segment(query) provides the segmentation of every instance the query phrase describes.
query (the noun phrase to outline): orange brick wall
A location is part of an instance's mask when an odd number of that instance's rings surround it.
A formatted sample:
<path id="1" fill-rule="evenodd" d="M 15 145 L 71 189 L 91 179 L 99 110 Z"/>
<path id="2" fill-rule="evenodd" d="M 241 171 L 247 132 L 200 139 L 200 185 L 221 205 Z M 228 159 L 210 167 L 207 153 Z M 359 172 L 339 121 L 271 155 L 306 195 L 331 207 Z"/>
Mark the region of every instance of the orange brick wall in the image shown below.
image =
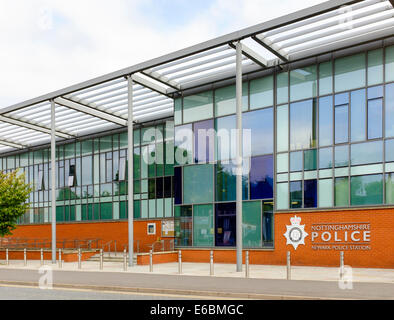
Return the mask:
<path id="1" fill-rule="evenodd" d="M 274 250 L 250 250 L 250 264 L 263 264 L 284 265 L 286 261 L 286 252 L 291 251 L 292 265 L 329 266 L 339 266 L 339 251 L 334 250 L 324 251 L 316 251 L 312 249 L 311 234 L 312 236 L 311 224 L 318 223 L 371 223 L 370 251 L 345 251 L 345 264 L 357 267 L 394 268 L 394 208 L 378 208 L 374 209 L 315 212 L 276 213 L 274 226 L 275 246 Z M 102 238 L 104 242 L 117 239 L 118 244 L 118 250 L 123 250 L 123 246 L 127 244 L 128 239 L 127 222 L 102 222 L 94 223 L 58 224 L 57 229 L 57 239 L 68 238 L 73 239 L 96 238 Z M 134 237 L 141 241 L 141 252 L 148 252 L 150 244 L 159 238 L 161 234 L 161 224 L 159 219 L 155 221 L 135 221 Z M 305 230 L 308 234 L 305 240 L 305 245 L 299 245 L 296 251 L 291 245 L 286 246 L 286 239 L 283 235 L 286 231 L 286 225 L 290 225 L 290 218 L 295 215 L 302 217 L 301 225 L 305 225 Z M 14 232 L 14 237 L 40 238 L 46 238 L 50 239 L 51 233 L 50 225 L 19 226 Z M 209 249 L 188 249 L 182 248 L 182 257 L 184 262 L 209 262 Z M 223 249 L 216 249 L 215 254 L 215 262 L 234 263 L 236 258 L 235 250 Z M 148 222 L 156 222 L 156 236 L 147 236 L 147 226 Z"/>
<path id="2" fill-rule="evenodd" d="M 275 216 L 275 224 L 274 228 L 275 240 L 275 248 L 272 250 L 250 250 L 250 264 L 259 264 L 286 265 L 286 252 L 291 251 L 291 261 L 292 265 L 326 266 L 339 266 L 339 261 L 340 251 L 333 250 L 323 251 L 318 251 L 312 250 L 312 246 L 311 235 L 312 235 L 311 224 L 332 223 L 370 223 L 371 227 L 371 233 L 370 242 L 371 250 L 367 251 L 356 251 L 348 250 L 344 251 L 345 260 L 345 264 L 355 267 L 394 268 L 394 208 L 384 209 L 353 210 L 322 212 L 311 212 L 277 213 Z M 305 245 L 300 245 L 295 251 L 292 245 L 286 245 L 286 238 L 283 236 L 286 231 L 286 225 L 291 225 L 290 218 L 296 215 L 301 218 L 301 225 L 305 225 L 305 231 L 309 234 L 305 239 Z M 182 249 L 183 262 L 209 262 L 210 249 L 206 250 L 192 249 Z M 220 249 L 214 251 L 214 261 L 220 263 L 235 263 L 236 259 L 236 250 Z"/>
<path id="3" fill-rule="evenodd" d="M 71 240 L 78 239 L 82 240 L 87 239 L 102 239 L 103 244 L 107 243 L 112 240 L 117 240 L 117 251 L 123 251 L 124 246 L 128 245 L 128 225 L 127 221 L 119 221 L 117 222 L 102 222 L 59 224 L 56 226 L 57 240 L 69 239 Z M 135 221 L 134 234 L 134 239 L 140 241 L 139 246 L 139 252 L 149 252 L 149 246 L 160 238 L 161 238 L 161 220 L 139 221 Z M 44 225 L 27 225 L 19 226 L 13 232 L 12 238 L 26 238 L 47 239 L 51 239 L 51 224 L 46 224 Z M 147 235 L 147 227 L 148 223 L 156 223 L 156 235 Z M 135 242 L 134 246 L 135 252 L 137 249 L 137 245 Z M 113 244 L 110 250 L 114 250 Z"/>

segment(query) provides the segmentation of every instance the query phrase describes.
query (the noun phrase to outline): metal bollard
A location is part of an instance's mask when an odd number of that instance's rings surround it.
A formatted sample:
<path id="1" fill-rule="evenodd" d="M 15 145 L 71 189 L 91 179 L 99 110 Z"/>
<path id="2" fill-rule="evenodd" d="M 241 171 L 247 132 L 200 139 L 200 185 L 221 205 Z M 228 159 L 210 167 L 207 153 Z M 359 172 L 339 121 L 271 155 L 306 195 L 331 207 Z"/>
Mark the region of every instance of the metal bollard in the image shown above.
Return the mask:
<path id="1" fill-rule="evenodd" d="M 44 265 L 43 250 L 41 247 L 40 252 L 40 257 L 41 265 Z"/>
<path id="2" fill-rule="evenodd" d="M 181 274 L 182 274 L 182 255 L 181 250 L 179 250 L 178 257 L 178 273 Z"/>
<path id="3" fill-rule="evenodd" d="M 7 267 L 9 264 L 9 256 L 8 249 L 6 249 L 6 261 Z"/>
<path id="4" fill-rule="evenodd" d="M 212 250 L 210 253 L 210 275 L 213 276 L 214 274 L 214 254 Z"/>
<path id="5" fill-rule="evenodd" d="M 81 250 L 79 247 L 78 252 L 78 269 L 81 269 Z"/>
<path id="6" fill-rule="evenodd" d="M 27 252 L 25 247 L 24 252 L 24 266 L 27 266 Z"/>
<path id="7" fill-rule="evenodd" d="M 59 268 L 62 268 L 62 249 L 59 249 L 59 258 L 58 256 L 59 260 Z"/>
<path id="8" fill-rule="evenodd" d="M 249 251 L 246 251 L 245 262 L 245 277 L 248 278 L 249 278 Z"/>
<path id="9" fill-rule="evenodd" d="M 287 280 L 291 280 L 291 255 L 289 250 L 287 253 Z"/>
<path id="10" fill-rule="evenodd" d="M 126 271 L 127 271 L 127 253 L 126 249 L 124 249 L 123 254 L 123 270 Z"/>
<path id="11" fill-rule="evenodd" d="M 100 270 L 103 270 L 103 249 L 100 249 Z"/>
<path id="12" fill-rule="evenodd" d="M 342 250 L 340 253 L 340 280 L 343 280 L 344 274 L 344 253 Z"/>
<path id="13" fill-rule="evenodd" d="M 153 272 L 153 255 L 152 250 L 150 250 L 149 263 L 150 263 L 149 266 L 149 271 L 152 272 Z"/>

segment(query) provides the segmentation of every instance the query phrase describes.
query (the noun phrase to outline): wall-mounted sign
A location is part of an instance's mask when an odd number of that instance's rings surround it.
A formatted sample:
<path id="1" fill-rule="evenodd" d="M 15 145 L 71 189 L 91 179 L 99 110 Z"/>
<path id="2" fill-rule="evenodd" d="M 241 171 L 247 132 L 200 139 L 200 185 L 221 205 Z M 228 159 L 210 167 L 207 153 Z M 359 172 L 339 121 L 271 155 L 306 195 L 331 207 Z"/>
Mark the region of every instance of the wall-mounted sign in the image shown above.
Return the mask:
<path id="1" fill-rule="evenodd" d="M 371 250 L 371 227 L 369 222 L 365 223 L 335 223 L 311 224 L 311 232 L 312 250 L 338 250 L 342 251 L 347 250 Z"/>
<path id="2" fill-rule="evenodd" d="M 285 234 L 284 235 L 287 240 L 286 246 L 287 245 L 293 245 L 294 249 L 296 250 L 299 244 L 305 245 L 305 239 L 308 235 L 308 233 L 303 229 L 305 229 L 305 225 L 300 225 L 301 221 L 300 217 L 295 216 L 291 218 L 290 219 L 291 225 L 286 225 L 287 230 Z"/>
<path id="3" fill-rule="evenodd" d="M 162 237 L 174 237 L 175 235 L 174 221 L 172 220 L 162 220 Z"/>
<path id="4" fill-rule="evenodd" d="M 156 233 L 156 223 L 148 223 L 147 226 L 147 234 L 150 235 L 155 235 Z"/>

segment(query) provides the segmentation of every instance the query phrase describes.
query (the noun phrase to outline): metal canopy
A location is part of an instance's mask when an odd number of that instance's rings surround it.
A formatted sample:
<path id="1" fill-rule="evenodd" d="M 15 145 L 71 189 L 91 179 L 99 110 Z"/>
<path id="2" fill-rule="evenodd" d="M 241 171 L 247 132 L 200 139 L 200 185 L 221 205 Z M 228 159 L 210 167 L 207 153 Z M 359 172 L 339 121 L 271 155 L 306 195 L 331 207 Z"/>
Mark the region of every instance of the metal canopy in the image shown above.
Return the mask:
<path id="1" fill-rule="evenodd" d="M 236 56 L 235 45 L 236 41 L 242 41 L 242 73 L 244 74 L 338 50 L 350 46 L 390 37 L 394 34 L 394 15 L 393 0 L 371 0 L 357 1 L 333 0 L 251 27 L 154 59 L 42 96 L 15 105 L 0 109 L 0 154 L 25 148 L 49 143 L 51 131 L 51 100 L 56 104 L 56 137 L 60 140 L 82 137 L 87 134 L 98 133 L 111 129 L 128 127 L 128 76 L 132 75 L 133 91 L 133 121 L 140 123 L 173 116 L 173 94 L 181 92 L 187 89 L 208 84 L 235 76 Z"/>

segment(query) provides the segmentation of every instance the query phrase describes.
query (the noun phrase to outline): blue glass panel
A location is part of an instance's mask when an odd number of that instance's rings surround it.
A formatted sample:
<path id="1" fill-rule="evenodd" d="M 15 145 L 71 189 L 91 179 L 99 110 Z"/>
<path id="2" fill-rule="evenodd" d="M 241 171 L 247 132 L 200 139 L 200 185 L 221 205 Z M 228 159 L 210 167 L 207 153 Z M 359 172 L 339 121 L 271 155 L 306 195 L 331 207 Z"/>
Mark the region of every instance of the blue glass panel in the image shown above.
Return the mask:
<path id="1" fill-rule="evenodd" d="M 291 172 L 302 171 L 303 165 L 303 152 L 301 151 L 297 152 L 294 152 L 290 153 L 290 170 Z"/>
<path id="2" fill-rule="evenodd" d="M 366 138 L 366 97 L 365 93 L 366 93 L 365 89 L 361 90 L 355 91 L 351 93 L 351 141 L 364 141 Z"/>
<path id="3" fill-rule="evenodd" d="M 301 208 L 302 206 L 302 185 L 301 181 L 292 181 L 294 182 L 290 182 L 290 208 Z"/>
<path id="4" fill-rule="evenodd" d="M 385 117 L 386 123 L 385 125 L 386 137 L 393 137 L 394 135 L 394 83 L 386 85 L 385 100 Z"/>
<path id="5" fill-rule="evenodd" d="M 175 204 L 182 204 L 182 168 L 180 167 L 175 167 L 174 170 L 174 192 Z"/>
<path id="6" fill-rule="evenodd" d="M 333 149 L 331 148 L 323 148 L 319 150 L 319 168 L 321 169 L 325 169 L 332 168 L 333 164 L 333 154 L 332 156 Z"/>
<path id="7" fill-rule="evenodd" d="M 356 144 L 351 146 L 351 164 L 353 165 L 370 164 L 375 163 L 379 163 L 383 161 L 383 141 L 376 141 L 372 142 Z"/>
<path id="8" fill-rule="evenodd" d="M 317 180 L 313 179 L 315 180 L 305 180 L 304 183 L 304 207 L 307 208 L 313 208 L 317 207 Z"/>
<path id="9" fill-rule="evenodd" d="M 335 147 L 335 167 L 341 167 L 348 166 L 349 164 L 349 146 L 347 145 L 343 146 L 341 146 Z"/>
<path id="10" fill-rule="evenodd" d="M 341 143 L 348 142 L 348 105 L 344 105 L 340 106 L 336 106 L 335 109 L 335 142 L 336 144 Z"/>
<path id="11" fill-rule="evenodd" d="M 332 96 L 327 96 L 329 97 L 324 97 L 319 99 L 319 145 L 322 146 L 333 145 L 333 100 Z"/>
<path id="12" fill-rule="evenodd" d="M 336 107 L 338 105 L 348 104 L 349 102 L 349 93 L 345 92 L 347 93 L 336 94 L 335 97 L 335 103 Z"/>
<path id="13" fill-rule="evenodd" d="M 194 150 L 195 156 L 194 154 L 195 163 L 204 163 L 213 161 L 214 139 L 215 136 L 213 130 L 214 124 L 214 120 L 206 120 L 198 123 L 194 123 L 194 142 L 195 140 Z"/>
<path id="14" fill-rule="evenodd" d="M 393 162 L 394 160 L 394 140 L 387 140 L 385 143 L 386 147 L 385 152 L 386 158 L 386 162 Z"/>
<path id="15" fill-rule="evenodd" d="M 290 149 L 293 150 L 309 148 L 316 147 L 316 100 L 314 99 L 309 100 L 291 104 L 290 109 Z"/>
<path id="16" fill-rule="evenodd" d="M 368 139 L 373 139 L 380 138 L 382 137 L 383 127 L 383 114 L 382 116 L 383 108 L 383 99 L 379 98 L 380 99 L 369 100 L 368 103 Z"/>
<path id="17" fill-rule="evenodd" d="M 252 156 L 265 154 L 272 153 L 273 151 L 273 108 L 268 108 L 260 110 L 246 113 L 243 114 L 243 129 L 251 129 L 251 150 Z"/>
<path id="18" fill-rule="evenodd" d="M 368 99 L 382 98 L 383 96 L 383 86 L 375 86 L 377 87 L 372 87 L 368 88 Z"/>
<path id="19" fill-rule="evenodd" d="M 251 158 L 250 183 L 250 199 L 269 199 L 273 198 L 273 155 L 257 157 Z"/>
<path id="20" fill-rule="evenodd" d="M 236 166 L 232 162 L 228 163 L 218 162 L 216 166 L 216 201 L 236 201 L 236 170 L 235 172 Z M 243 199 L 246 200 L 248 199 L 248 187 L 249 183 L 248 179 L 248 175 L 244 173 L 243 175 L 242 184 Z"/>
<path id="21" fill-rule="evenodd" d="M 215 246 L 236 246 L 236 203 L 222 203 L 215 205 Z"/>

